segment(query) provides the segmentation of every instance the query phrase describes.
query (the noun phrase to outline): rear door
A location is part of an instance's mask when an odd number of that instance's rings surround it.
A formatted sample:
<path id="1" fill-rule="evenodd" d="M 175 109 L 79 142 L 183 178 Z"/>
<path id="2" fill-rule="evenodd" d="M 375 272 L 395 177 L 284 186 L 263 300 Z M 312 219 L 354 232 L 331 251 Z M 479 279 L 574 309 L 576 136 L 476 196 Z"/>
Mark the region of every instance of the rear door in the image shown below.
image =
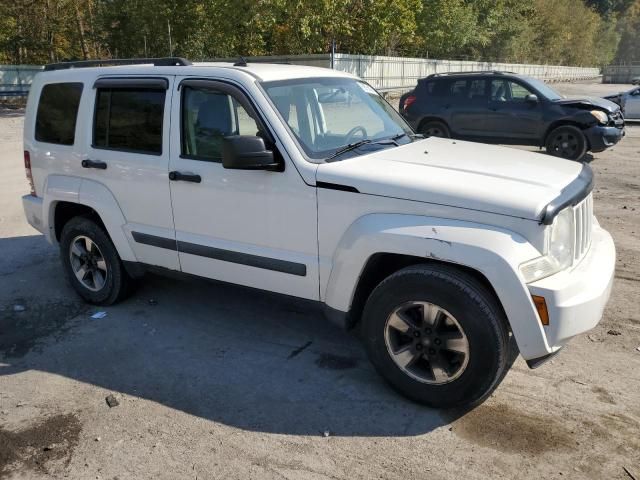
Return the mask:
<path id="1" fill-rule="evenodd" d="M 123 227 L 139 262 L 179 271 L 178 255 L 176 249 L 170 195 L 168 173 L 170 142 L 170 107 L 173 76 L 117 77 L 100 77 L 93 85 L 93 97 L 94 112 L 91 129 L 87 129 L 90 136 L 88 149 L 82 156 L 84 170 L 82 176 L 105 185 L 116 199 L 127 222 Z"/>
<path id="2" fill-rule="evenodd" d="M 489 102 L 486 120 L 486 128 L 494 138 L 499 138 L 530 141 L 540 139 L 542 132 L 542 108 L 541 99 L 535 103 L 526 100 L 526 96 L 536 94 L 522 83 L 507 78 L 493 78 L 490 82 Z"/>

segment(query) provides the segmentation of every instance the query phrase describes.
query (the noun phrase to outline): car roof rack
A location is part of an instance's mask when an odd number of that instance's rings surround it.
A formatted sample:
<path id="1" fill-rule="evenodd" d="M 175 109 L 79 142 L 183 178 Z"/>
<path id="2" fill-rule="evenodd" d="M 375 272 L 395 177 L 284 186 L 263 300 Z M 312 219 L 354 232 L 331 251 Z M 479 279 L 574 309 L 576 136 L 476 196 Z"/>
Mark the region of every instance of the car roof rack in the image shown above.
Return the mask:
<path id="1" fill-rule="evenodd" d="M 92 60 L 72 61 L 48 64 L 44 66 L 44 71 L 62 70 L 64 69 L 93 67 L 106 66 L 131 65 L 152 64 L 155 66 L 188 66 L 193 64 L 188 60 L 181 57 L 165 57 L 161 58 L 141 58 L 119 59 L 102 59 Z"/>
<path id="2" fill-rule="evenodd" d="M 485 71 L 469 71 L 449 72 L 435 73 L 428 76 L 427 78 L 432 78 L 434 77 L 445 76 L 468 75 L 473 74 L 493 74 L 497 75 L 506 74 L 515 74 L 515 72 L 508 71 L 490 70 Z"/>

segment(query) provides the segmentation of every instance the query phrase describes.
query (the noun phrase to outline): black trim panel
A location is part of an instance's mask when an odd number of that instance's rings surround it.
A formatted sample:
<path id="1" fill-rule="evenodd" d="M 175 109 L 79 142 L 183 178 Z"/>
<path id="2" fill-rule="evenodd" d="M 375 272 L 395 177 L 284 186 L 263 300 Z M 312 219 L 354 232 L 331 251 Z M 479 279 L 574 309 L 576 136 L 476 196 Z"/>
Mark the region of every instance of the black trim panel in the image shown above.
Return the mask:
<path id="1" fill-rule="evenodd" d="M 228 250 L 181 241 L 176 241 L 172 239 L 136 232 L 131 232 L 134 240 L 139 243 L 189 254 L 237 264 L 249 266 L 299 276 L 306 276 L 307 270 L 304 264 Z"/>
<path id="2" fill-rule="evenodd" d="M 172 250 L 177 250 L 177 243 L 175 239 L 173 239 L 147 234 L 133 231 L 132 236 L 137 243 L 139 243 L 156 247 L 161 248 Z"/>
<path id="3" fill-rule="evenodd" d="M 355 193 L 360 193 L 357 188 L 352 186 L 332 183 L 318 181 L 320 182 L 316 182 L 316 188 L 330 189 L 334 190 L 350 192 Z"/>
<path id="4" fill-rule="evenodd" d="M 560 211 L 569 206 L 575 206 L 590 194 L 594 187 L 593 172 L 589 165 L 584 164 L 580 173 L 576 179 L 566 187 L 562 191 L 560 196 L 548 204 L 543 213 L 540 223 L 546 225 L 551 225 L 554 219 Z M 563 196 L 566 200 L 559 201 Z"/>
<path id="5" fill-rule="evenodd" d="M 300 276 L 306 276 L 306 265 L 298 263 L 277 259 L 216 248 L 182 241 L 178 241 L 178 251 L 184 253 L 195 255 L 222 261 L 239 264 Z"/>
<path id="6" fill-rule="evenodd" d="M 167 90 L 169 83 L 166 78 L 158 77 L 103 77 L 97 79 L 94 83 L 93 88 L 126 89 L 134 89 L 138 88 L 142 89 Z"/>

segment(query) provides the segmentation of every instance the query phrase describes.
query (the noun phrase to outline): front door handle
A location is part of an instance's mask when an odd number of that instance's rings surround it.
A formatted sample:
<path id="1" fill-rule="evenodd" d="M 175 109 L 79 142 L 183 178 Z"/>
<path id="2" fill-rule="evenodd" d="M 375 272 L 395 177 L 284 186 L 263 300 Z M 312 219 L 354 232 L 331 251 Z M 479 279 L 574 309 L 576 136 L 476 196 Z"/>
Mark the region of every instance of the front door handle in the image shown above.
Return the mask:
<path id="1" fill-rule="evenodd" d="M 176 171 L 170 171 L 169 174 L 169 179 L 173 181 L 184 181 L 196 183 L 201 183 L 201 176 L 196 174 L 188 173 L 183 173 Z"/>
<path id="2" fill-rule="evenodd" d="M 83 168 L 91 168 L 104 170 L 107 169 L 107 165 L 105 162 L 96 160 L 84 159 L 86 160 L 82 160 L 81 164 Z"/>

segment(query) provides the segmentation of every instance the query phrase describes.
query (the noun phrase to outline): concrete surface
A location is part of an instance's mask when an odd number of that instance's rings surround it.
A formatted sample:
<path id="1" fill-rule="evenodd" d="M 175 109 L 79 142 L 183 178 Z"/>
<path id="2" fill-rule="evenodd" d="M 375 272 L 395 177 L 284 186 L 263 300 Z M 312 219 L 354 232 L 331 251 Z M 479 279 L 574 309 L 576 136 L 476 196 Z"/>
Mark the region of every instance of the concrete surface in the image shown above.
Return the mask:
<path id="1" fill-rule="evenodd" d="M 640 275 L 640 126 L 629 127 L 622 143 L 592 159 L 596 174 L 595 207 L 599 220 L 615 237 L 619 257 L 613 296 L 601 324 L 588 335 L 578 337 L 553 361 L 532 372 L 520 358 L 493 397 L 471 412 L 443 413 L 418 406 L 394 394 L 374 372 L 356 338 L 333 327 L 303 303 L 231 286 L 148 276 L 135 295 L 122 304 L 104 309 L 108 315 L 99 320 L 89 318 L 97 309 L 81 303 L 64 280 L 56 251 L 24 222 L 19 197 L 28 191 L 22 160 L 21 134 L 23 118 L 19 112 L 0 113 L 0 458 L 0 478 L 143 479 L 251 479 L 346 479 L 373 478 L 434 479 L 537 478 L 640 479 Z M 601 93 L 623 90 L 624 86 L 575 84 L 555 86 L 566 93 Z M 110 409 L 104 399 L 112 393 L 120 404 Z"/>

